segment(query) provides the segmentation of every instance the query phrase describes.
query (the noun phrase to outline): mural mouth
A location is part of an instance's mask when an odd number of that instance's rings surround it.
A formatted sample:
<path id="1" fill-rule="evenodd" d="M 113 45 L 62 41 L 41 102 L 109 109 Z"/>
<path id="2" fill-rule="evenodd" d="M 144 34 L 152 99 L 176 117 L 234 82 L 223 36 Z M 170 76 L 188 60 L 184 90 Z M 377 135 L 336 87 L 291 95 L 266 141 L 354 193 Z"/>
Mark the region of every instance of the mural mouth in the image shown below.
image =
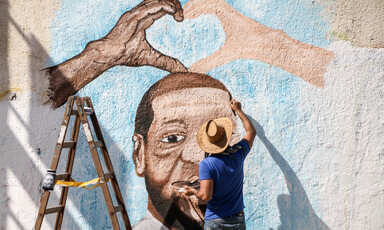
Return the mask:
<path id="1" fill-rule="evenodd" d="M 175 189 L 180 189 L 184 187 L 185 186 L 193 187 L 194 188 L 198 190 L 200 187 L 200 181 L 198 178 L 197 180 L 187 181 L 176 181 L 171 183 L 170 186 Z"/>
<path id="2" fill-rule="evenodd" d="M 200 223 L 204 223 L 204 215 L 206 207 L 206 205 L 202 204 L 200 204 L 197 197 L 193 196 L 187 196 L 183 194 L 183 189 L 184 186 L 188 186 L 192 187 L 197 190 L 200 189 L 200 181 L 201 180 L 197 179 L 196 180 L 186 181 L 175 181 L 170 184 L 170 188 L 182 199 L 179 199 L 179 203 L 183 208 L 183 212 Z"/>

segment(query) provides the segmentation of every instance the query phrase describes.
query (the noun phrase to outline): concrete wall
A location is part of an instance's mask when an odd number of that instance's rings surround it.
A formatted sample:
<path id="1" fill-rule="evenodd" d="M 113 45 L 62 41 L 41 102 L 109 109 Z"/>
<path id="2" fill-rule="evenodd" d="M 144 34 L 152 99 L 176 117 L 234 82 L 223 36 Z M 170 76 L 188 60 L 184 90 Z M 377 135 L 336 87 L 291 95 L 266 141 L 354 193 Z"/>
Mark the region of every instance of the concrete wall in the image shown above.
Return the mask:
<path id="1" fill-rule="evenodd" d="M 150 213 L 170 225 L 185 229 L 201 222 L 201 211 L 192 200 L 181 198 L 168 185 L 176 180 L 189 180 L 198 175 L 196 170 L 203 154 L 194 141 L 197 128 L 211 117 L 232 116 L 228 109 L 229 94 L 222 88 L 208 84 L 216 79 L 239 101 L 257 128 L 258 136 L 245 164 L 244 196 L 246 220 L 248 229 L 384 229 L 384 169 L 384 40 L 383 21 L 384 5 L 380 0 L 362 1 L 302 1 L 202 0 L 181 1 L 185 19 L 179 23 L 169 14 L 159 19 L 142 34 L 143 27 L 131 27 L 138 19 L 124 13 L 138 5 L 141 1 L 31 1 L 1 0 L 0 49 L 0 131 L 0 223 L 1 229 L 31 229 L 35 222 L 42 190 L 41 185 L 51 162 L 65 107 L 56 102 L 62 93 L 91 97 L 96 111 L 128 211 L 131 223 L 140 229 L 161 224 Z M 90 190 L 71 187 L 62 229 L 111 229 L 111 224 L 100 187 Z M 179 72 L 183 65 L 191 72 L 207 74 L 213 78 L 200 84 L 184 87 L 194 81 L 189 74 L 182 74 L 159 87 L 158 91 L 165 91 L 151 99 L 154 121 L 149 120 L 152 114 L 137 112 L 140 101 L 149 88 L 171 72 Z M 84 135 L 80 135 L 73 176 L 76 181 L 87 181 L 97 177 Z M 161 53 L 173 58 L 157 64 L 158 59 L 146 59 L 152 52 L 129 56 L 121 50 L 137 54 L 141 50 L 148 51 L 143 35 L 150 44 Z M 135 121 L 142 117 L 149 127 L 148 142 L 135 128 Z M 177 125 L 186 124 L 186 130 L 167 128 L 162 122 L 178 118 Z M 237 126 L 233 143 L 245 133 L 239 118 L 231 117 Z M 56 216 L 50 215 L 44 219 L 43 229 L 53 229 Z M 53 206 L 61 193 L 58 185 L 51 196 L 49 206 Z M 179 138 L 168 146 L 163 138 Z M 62 163 L 67 158 L 63 152 Z"/>

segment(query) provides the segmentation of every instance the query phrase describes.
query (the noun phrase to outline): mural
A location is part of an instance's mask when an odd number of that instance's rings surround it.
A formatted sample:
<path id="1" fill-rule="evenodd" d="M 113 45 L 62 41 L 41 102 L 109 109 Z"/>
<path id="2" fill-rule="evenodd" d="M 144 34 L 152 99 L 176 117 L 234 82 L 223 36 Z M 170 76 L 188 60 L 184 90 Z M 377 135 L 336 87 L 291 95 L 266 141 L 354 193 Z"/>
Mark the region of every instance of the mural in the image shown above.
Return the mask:
<path id="1" fill-rule="evenodd" d="M 164 77 L 164 72 L 142 70 L 136 74 L 144 81 L 148 81 L 152 84 L 138 103 L 134 124 L 132 162 L 127 165 L 121 163 L 120 167 L 129 167 L 121 170 L 129 174 L 134 170 L 137 176 L 144 179 L 148 196 L 147 210 L 131 206 L 138 197 L 128 197 L 129 212 L 136 229 L 160 228 L 193 229 L 201 229 L 203 225 L 205 206 L 198 203 L 196 198 L 181 196 L 171 184 L 178 182 L 192 182 L 198 180 L 198 165 L 205 155 L 195 141 L 197 129 L 209 119 L 226 116 L 231 117 L 236 125 L 236 119 L 229 105 L 231 95 L 223 82 L 228 82 L 231 74 L 222 73 L 219 80 L 205 74 L 211 71 L 219 70 L 222 66 L 234 70 L 242 68 L 236 66 L 235 61 L 240 59 L 257 60 L 269 66 L 276 66 L 286 73 L 277 76 L 291 77 L 291 73 L 317 88 L 325 86 L 323 76 L 334 54 L 326 49 L 294 39 L 282 30 L 272 29 L 241 13 L 223 0 L 192 0 L 186 4 L 183 11 L 181 2 L 174 0 L 161 1 L 145 0 L 122 15 L 115 25 L 106 35 L 87 43 L 80 53 L 58 64 L 44 70 L 50 81 L 48 94 L 53 108 L 57 108 L 64 104 L 69 96 L 76 93 L 88 95 L 99 101 L 99 94 L 90 83 L 101 76 L 101 80 L 93 84 L 112 91 L 108 97 L 114 97 L 113 86 L 108 86 L 105 76 L 111 77 L 117 71 L 119 75 L 127 70 L 115 69 L 119 66 L 135 67 L 150 66 L 172 73 Z M 156 50 L 148 41 L 155 35 L 148 36 L 146 30 L 167 14 L 173 16 L 174 21 L 181 22 L 185 19 L 192 20 L 198 18 L 202 15 L 214 15 L 219 21 L 224 32 L 225 42 L 214 52 L 192 63 L 185 61 L 191 65 L 187 69 L 182 61 L 191 57 L 187 55 L 168 55 L 169 52 Z M 311 214 L 293 223 L 294 226 L 303 222 L 310 222 L 305 226 L 321 226 L 320 230 L 328 228 L 317 216 L 311 208 Z M 249 101 L 253 91 L 239 89 L 229 82 L 236 95 Z M 300 189 L 299 197 L 307 197 L 296 175 L 288 187 L 296 184 Z M 286 207 L 284 196 L 279 196 L 278 201 L 280 212 L 292 211 Z M 140 90 L 145 89 L 134 80 L 132 93 L 139 95 Z M 141 182 L 129 181 L 119 182 L 128 184 L 128 191 Z M 232 144 L 239 141 L 240 132 L 235 128 Z M 250 203 L 247 215 L 257 212 Z M 283 227 L 292 225 L 290 221 L 282 218 Z M 289 168 L 285 162 L 281 168 L 283 172 L 288 172 L 283 168 Z M 129 96 L 124 100 L 135 101 L 135 97 Z M 305 207 L 311 207 L 310 201 L 305 201 Z M 135 113 L 130 105 L 128 114 Z M 123 102 L 115 106 L 125 106 Z M 119 119 L 128 119 L 129 115 Z M 133 81 L 126 78 L 127 83 Z M 131 155 L 127 151 L 123 155 Z M 132 124 L 128 129 L 133 130 Z M 105 120 L 107 126 L 110 121 Z"/>
<path id="2" fill-rule="evenodd" d="M 166 1 L 116 0 L 112 1 L 76 0 L 43 1 L 39 0 L 19 1 L 3 0 L 0 4 L 0 119 L 0 173 L 0 229 L 32 229 L 36 218 L 45 176 L 51 162 L 66 99 L 71 94 L 91 97 L 128 211 L 131 222 L 138 230 L 149 226 L 167 230 L 171 225 L 176 229 L 201 228 L 205 206 L 198 205 L 194 199 L 187 199 L 174 192 L 178 185 L 187 182 L 197 184 L 196 168 L 202 156 L 192 139 L 194 127 L 209 117 L 231 112 L 225 103 L 232 97 L 240 102 L 256 127 L 258 135 L 245 162 L 244 194 L 246 223 L 249 229 L 384 229 L 383 189 L 384 179 L 384 64 L 384 5 L 381 1 L 315 0 L 192 0 Z M 111 229 L 111 223 L 101 190 L 70 189 L 62 229 Z M 88 181 L 97 177 L 85 138 L 80 134 L 73 174 L 76 181 Z M 54 215 L 47 215 L 42 229 L 53 229 Z M 51 200 L 54 207 L 60 195 L 60 186 L 55 187 Z M 234 137 L 243 136 L 244 130 L 238 125 Z M 57 173 L 64 172 L 59 166 Z"/>

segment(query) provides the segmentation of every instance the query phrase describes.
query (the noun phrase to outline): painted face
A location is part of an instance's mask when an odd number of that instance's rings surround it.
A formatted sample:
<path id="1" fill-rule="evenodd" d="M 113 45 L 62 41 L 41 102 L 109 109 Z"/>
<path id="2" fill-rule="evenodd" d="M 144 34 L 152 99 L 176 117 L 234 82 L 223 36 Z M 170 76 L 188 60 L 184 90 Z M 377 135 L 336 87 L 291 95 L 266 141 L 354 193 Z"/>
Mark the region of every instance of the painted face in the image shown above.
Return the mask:
<path id="1" fill-rule="evenodd" d="M 54 177 L 51 175 L 47 175 L 44 181 L 43 182 L 43 187 L 48 188 L 53 188 L 54 184 L 55 184 Z"/>
<path id="2" fill-rule="evenodd" d="M 196 141 L 196 133 L 201 125 L 211 119 L 222 117 L 230 117 L 234 122 L 234 132 L 231 145 L 240 140 L 236 127 L 235 117 L 229 104 L 229 95 L 226 91 L 214 88 L 189 88 L 170 92 L 155 98 L 152 103 L 154 114 L 154 119 L 148 133 L 148 141 L 145 147 L 145 174 L 148 192 L 152 202 L 156 209 L 166 209 L 161 212 L 164 215 L 171 211 L 166 207 L 166 203 L 170 203 L 184 214 L 186 218 L 202 224 L 204 213 L 204 207 L 198 205 L 197 198 L 193 196 L 189 198 L 183 195 L 173 186 L 171 186 L 173 182 L 186 181 L 190 182 L 199 179 L 199 162 L 204 159 L 204 153 L 199 147 Z"/>

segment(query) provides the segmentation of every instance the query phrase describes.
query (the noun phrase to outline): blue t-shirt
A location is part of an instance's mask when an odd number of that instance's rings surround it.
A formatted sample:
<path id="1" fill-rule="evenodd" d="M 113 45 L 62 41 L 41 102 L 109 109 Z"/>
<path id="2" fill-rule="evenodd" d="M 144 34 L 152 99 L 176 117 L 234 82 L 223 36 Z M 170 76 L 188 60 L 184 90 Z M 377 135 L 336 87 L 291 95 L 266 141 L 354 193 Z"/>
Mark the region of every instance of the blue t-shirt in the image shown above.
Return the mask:
<path id="1" fill-rule="evenodd" d="M 242 148 L 232 155 L 234 158 L 219 154 L 212 154 L 200 162 L 199 171 L 200 180 L 213 179 L 213 192 L 212 199 L 207 204 L 207 209 L 205 215 L 205 219 L 211 219 L 228 217 L 239 212 L 244 209 L 243 196 L 243 177 L 244 179 L 243 169 L 244 161 L 250 150 L 247 141 L 243 140 L 238 143 Z"/>

